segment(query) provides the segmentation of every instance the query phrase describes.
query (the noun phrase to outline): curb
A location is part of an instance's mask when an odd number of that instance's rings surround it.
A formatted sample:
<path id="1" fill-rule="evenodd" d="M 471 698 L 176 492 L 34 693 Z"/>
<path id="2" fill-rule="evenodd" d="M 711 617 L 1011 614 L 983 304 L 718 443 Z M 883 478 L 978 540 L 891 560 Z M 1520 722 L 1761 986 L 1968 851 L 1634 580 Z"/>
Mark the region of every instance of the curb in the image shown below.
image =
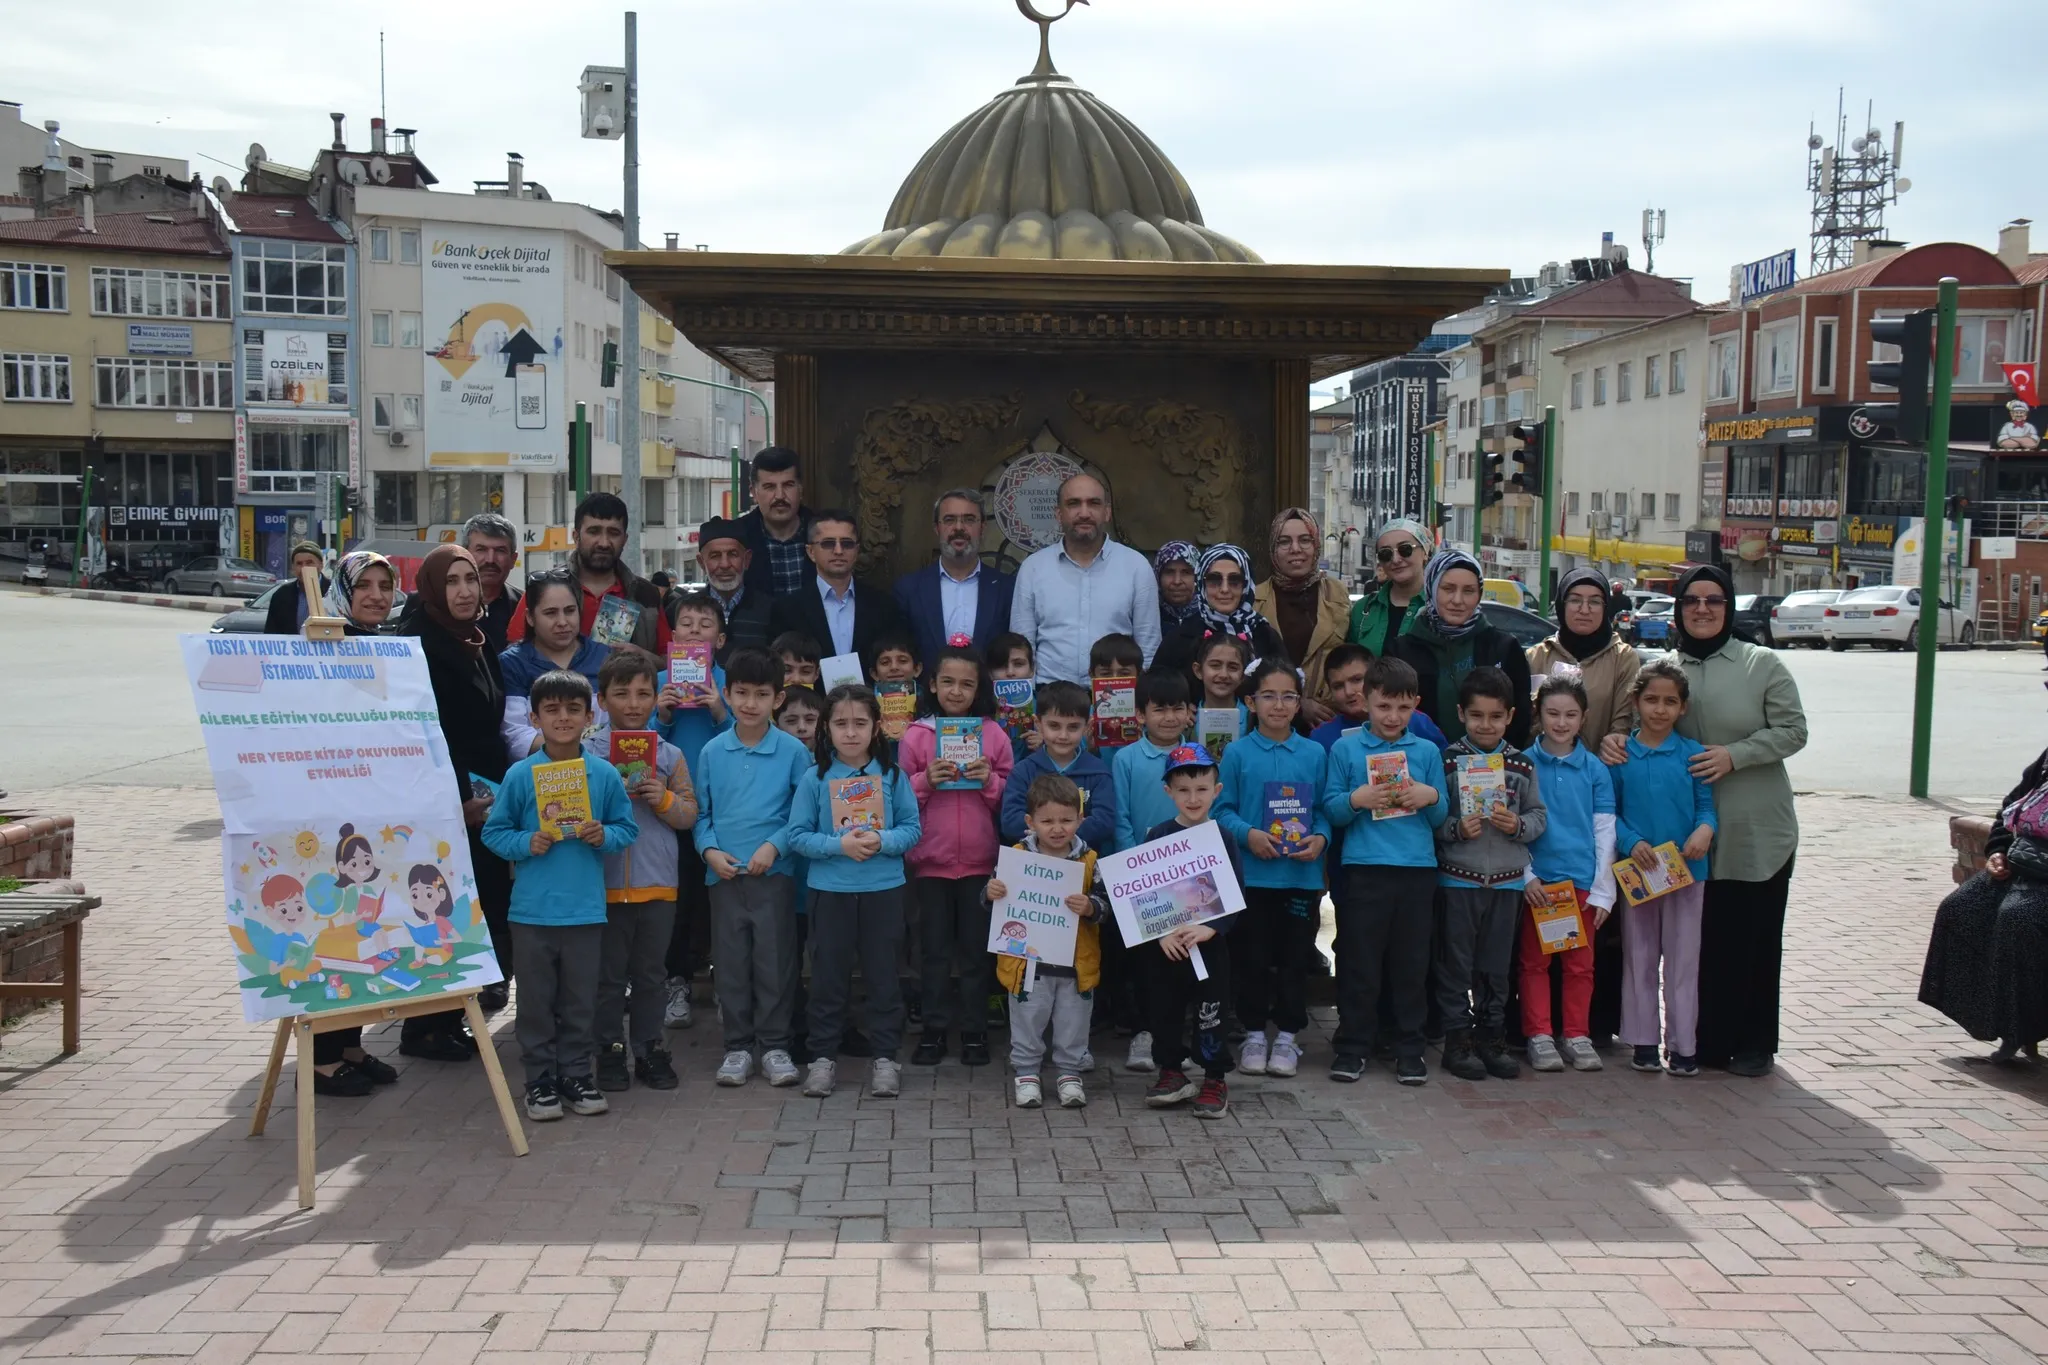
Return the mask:
<path id="1" fill-rule="evenodd" d="M 38 591 L 44 597 L 60 597 L 187 610 L 218 615 L 234 610 L 243 603 L 243 599 L 178 596 L 159 594 L 128 593 L 89 589 L 58 588 L 45 586 Z"/>

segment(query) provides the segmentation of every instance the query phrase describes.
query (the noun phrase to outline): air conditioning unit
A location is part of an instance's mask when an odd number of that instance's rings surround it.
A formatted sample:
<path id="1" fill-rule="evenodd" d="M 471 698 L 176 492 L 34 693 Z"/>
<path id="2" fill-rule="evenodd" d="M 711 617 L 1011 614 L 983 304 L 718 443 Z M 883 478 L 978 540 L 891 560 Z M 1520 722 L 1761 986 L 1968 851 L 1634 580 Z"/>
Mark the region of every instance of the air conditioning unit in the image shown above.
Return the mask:
<path id="1" fill-rule="evenodd" d="M 388 432 L 388 443 L 394 447 L 402 447 L 407 443 L 403 430 L 393 429 Z"/>

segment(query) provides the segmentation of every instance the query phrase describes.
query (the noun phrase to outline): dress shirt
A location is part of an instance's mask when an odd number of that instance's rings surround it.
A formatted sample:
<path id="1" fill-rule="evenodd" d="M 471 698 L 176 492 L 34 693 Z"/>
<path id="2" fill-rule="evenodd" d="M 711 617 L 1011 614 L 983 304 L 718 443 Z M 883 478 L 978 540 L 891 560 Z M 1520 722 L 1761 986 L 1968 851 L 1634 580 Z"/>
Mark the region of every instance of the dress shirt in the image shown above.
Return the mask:
<path id="1" fill-rule="evenodd" d="M 1039 683 L 1058 680 L 1084 682 L 1089 678 L 1089 650 L 1097 639 L 1117 632 L 1134 636 L 1149 667 L 1161 639 L 1156 577 L 1148 558 L 1127 546 L 1107 540 L 1093 561 L 1085 567 L 1068 556 L 1062 542 L 1030 554 L 1018 571 L 1012 611 L 1012 629 L 1032 642 Z"/>
<path id="2" fill-rule="evenodd" d="M 855 621 L 855 583 L 850 579 L 843 594 L 836 592 L 826 580 L 818 576 L 816 583 L 831 636 L 834 656 L 853 652 Z"/>
<path id="3" fill-rule="evenodd" d="M 938 566 L 940 603 L 945 637 L 948 642 L 956 638 L 973 639 L 977 617 L 980 579 L 983 566 L 977 561 L 972 573 L 964 580 L 953 578 L 942 563 Z"/>
<path id="4" fill-rule="evenodd" d="M 729 598 L 707 582 L 706 589 L 718 604 L 723 618 L 729 620 L 742 601 L 746 590 L 744 579 Z"/>

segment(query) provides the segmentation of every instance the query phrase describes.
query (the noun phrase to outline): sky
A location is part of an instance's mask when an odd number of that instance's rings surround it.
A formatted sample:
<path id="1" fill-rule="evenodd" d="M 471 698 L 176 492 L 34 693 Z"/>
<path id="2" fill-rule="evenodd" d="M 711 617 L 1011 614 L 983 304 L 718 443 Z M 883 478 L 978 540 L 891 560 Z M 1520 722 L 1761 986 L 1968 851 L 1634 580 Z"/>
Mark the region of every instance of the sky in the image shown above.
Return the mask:
<path id="1" fill-rule="evenodd" d="M 1701 301 L 1726 298 L 1729 266 L 1796 246 L 1806 274 L 1808 124 L 1832 140 L 1838 88 L 1885 133 L 1905 120 L 1903 173 L 1914 184 L 1886 218 L 1892 237 L 1996 244 L 1997 228 L 2015 217 L 2048 218 L 2048 192 L 2032 160 L 2044 123 L 2010 55 L 2034 46 L 2040 0 L 1470 0 L 1459 6 L 1371 0 L 1095 0 L 1052 29 L 1057 67 L 1146 131 L 1193 185 L 1207 222 L 1276 262 L 1506 268 L 1518 274 L 1595 251 L 1610 229 L 1642 269 L 1641 209 L 1664 208 L 1668 235 L 1654 256 L 1658 273 L 1692 278 Z M 1031 69 L 1037 36 L 1011 0 L 648 0 L 640 6 L 642 238 L 737 251 L 833 252 L 876 231 L 901 178 L 948 127 Z M 379 100 L 377 22 L 294 0 L 94 0 L 85 4 L 0 0 L 0 94 L 84 145 L 186 157 L 196 170 L 236 178 L 252 141 L 283 162 L 305 166 L 329 138 L 328 110 L 346 111 L 350 147 L 363 150 Z M 579 138 L 577 81 L 584 65 L 623 63 L 622 9 L 500 0 L 490 5 L 421 4 L 387 11 L 385 75 L 389 124 L 418 128 L 417 149 L 446 190 L 504 176 L 508 150 L 557 198 L 620 205 L 621 147 Z"/>

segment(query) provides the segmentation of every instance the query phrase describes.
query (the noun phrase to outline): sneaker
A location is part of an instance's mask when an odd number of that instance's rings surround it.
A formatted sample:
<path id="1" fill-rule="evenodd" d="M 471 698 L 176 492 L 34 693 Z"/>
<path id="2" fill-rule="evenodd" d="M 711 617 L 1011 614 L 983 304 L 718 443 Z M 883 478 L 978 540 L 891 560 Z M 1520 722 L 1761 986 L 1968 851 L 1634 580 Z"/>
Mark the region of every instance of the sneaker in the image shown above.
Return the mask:
<path id="1" fill-rule="evenodd" d="M 1042 1089 L 1040 1079 L 1036 1075 L 1020 1075 L 1013 1077 L 1013 1096 L 1016 1107 L 1023 1109 L 1036 1109 L 1042 1106 Z"/>
<path id="2" fill-rule="evenodd" d="M 1557 1072 L 1565 1069 L 1565 1064 L 1553 1038 L 1548 1035 L 1534 1035 L 1527 1040 L 1527 1056 L 1532 1069 L 1539 1072 Z"/>
<path id="3" fill-rule="evenodd" d="M 1475 1050 L 1487 1074 L 1497 1079 L 1518 1079 L 1520 1072 L 1520 1064 L 1506 1047 L 1504 1037 L 1498 1032 L 1489 1032 L 1476 1036 Z"/>
<path id="4" fill-rule="evenodd" d="M 691 983 L 687 977 L 670 977 L 667 982 L 667 996 L 663 1018 L 664 1028 L 679 1029 L 691 1027 L 694 1022 L 694 1017 L 691 998 Z"/>
<path id="5" fill-rule="evenodd" d="M 1266 1065 L 1266 1075 L 1290 1079 L 1297 1075 L 1300 1056 L 1300 1049 L 1293 1034 L 1283 1032 L 1274 1039 L 1269 1049 Z"/>
<path id="6" fill-rule="evenodd" d="M 1468 1029 L 1455 1029 L 1447 1032 L 1442 1055 L 1442 1065 L 1447 1072 L 1461 1079 L 1477 1081 L 1488 1077 L 1489 1071 L 1474 1048 L 1472 1032 Z"/>
<path id="7" fill-rule="evenodd" d="M 750 1053 L 744 1050 L 735 1049 L 726 1053 L 715 1077 L 716 1084 L 729 1087 L 742 1086 L 753 1072 L 753 1059 Z"/>
<path id="8" fill-rule="evenodd" d="M 890 1058 L 875 1058 L 871 1064 L 870 1096 L 877 1098 L 894 1098 L 900 1094 L 900 1065 Z"/>
<path id="9" fill-rule="evenodd" d="M 789 1052 L 781 1049 L 771 1049 L 763 1053 L 761 1060 L 761 1071 L 770 1087 L 781 1088 L 795 1084 L 799 1078 L 799 1071 Z"/>
<path id="10" fill-rule="evenodd" d="M 1661 1072 L 1663 1068 L 1659 1047 L 1652 1045 L 1634 1045 L 1632 1049 L 1631 1068 L 1640 1072 Z"/>
<path id="11" fill-rule="evenodd" d="M 1132 1036 L 1127 1054 L 1126 1069 L 1131 1071 L 1148 1073 L 1156 1070 L 1153 1053 L 1153 1035 L 1148 1031 L 1139 1031 Z"/>
<path id="12" fill-rule="evenodd" d="M 1241 1048 L 1237 1064 L 1238 1071 L 1244 1075 L 1264 1075 L 1268 1065 L 1268 1039 L 1262 1030 L 1249 1032 Z"/>
<path id="13" fill-rule="evenodd" d="M 1574 1070 L 1583 1071 L 1596 1071 L 1604 1069 L 1604 1063 L 1589 1037 L 1567 1037 L 1563 1044 L 1564 1056 Z"/>
<path id="14" fill-rule="evenodd" d="M 1421 1056 L 1403 1056 L 1398 1058 L 1395 1064 L 1395 1073 L 1399 1084 L 1414 1086 L 1426 1083 L 1428 1076 L 1428 1067 Z"/>
<path id="15" fill-rule="evenodd" d="M 608 1100 L 589 1076 L 564 1078 L 558 1085 L 562 1100 L 570 1112 L 582 1116 L 592 1116 L 606 1113 L 609 1107 Z"/>
<path id="16" fill-rule="evenodd" d="M 615 1092 L 629 1090 L 631 1083 L 631 1058 L 625 1042 L 617 1042 L 600 1048 L 596 1061 L 596 1083 L 601 1090 Z"/>
<path id="17" fill-rule="evenodd" d="M 913 1052 L 911 1063 L 918 1066 L 937 1066 L 946 1056 L 946 1041 L 943 1033 L 925 1032 Z"/>
<path id="18" fill-rule="evenodd" d="M 1071 1109 L 1086 1107 L 1088 1100 L 1082 1080 L 1078 1075 L 1064 1074 L 1057 1079 L 1057 1093 L 1062 1107 Z"/>
<path id="19" fill-rule="evenodd" d="M 1197 1117 L 1205 1119 L 1219 1119 L 1225 1115 L 1228 1109 L 1228 1091 L 1226 1083 L 1220 1078 L 1210 1077 L 1203 1080 L 1193 1105 L 1193 1109 Z"/>
<path id="20" fill-rule="evenodd" d="M 961 1037 L 960 1059 L 963 1065 L 973 1067 L 990 1065 L 991 1059 L 986 1035 L 978 1033 L 963 1033 Z"/>
<path id="21" fill-rule="evenodd" d="M 564 1117 L 562 1098 L 552 1077 L 543 1076 L 527 1084 L 525 1092 L 525 1111 L 529 1119 L 538 1122 L 558 1120 Z"/>
<path id="22" fill-rule="evenodd" d="M 1146 1091 L 1145 1102 L 1149 1107 L 1169 1107 L 1194 1097 L 1197 1093 L 1197 1087 L 1184 1072 L 1173 1069 L 1162 1071 L 1157 1081 Z"/>
<path id="23" fill-rule="evenodd" d="M 1667 1068 L 1670 1074 L 1676 1077 L 1696 1077 L 1700 1072 L 1700 1065 L 1696 1054 L 1672 1054 L 1669 1058 Z"/>
<path id="24" fill-rule="evenodd" d="M 836 1079 L 836 1062 L 828 1058 L 819 1058 L 810 1062 L 802 1092 L 807 1097 L 820 1098 L 829 1097 L 834 1091 Z"/>
<path id="25" fill-rule="evenodd" d="M 654 1090 L 672 1090 L 678 1088 L 679 1080 L 669 1050 L 658 1045 L 650 1045 L 646 1052 L 635 1059 L 633 1076 L 643 1084 Z"/>
<path id="26" fill-rule="evenodd" d="M 1347 1083 L 1356 1082 L 1362 1078 L 1365 1068 L 1365 1059 L 1359 1055 L 1341 1054 L 1333 1059 L 1329 1069 L 1329 1077 L 1334 1081 Z"/>

